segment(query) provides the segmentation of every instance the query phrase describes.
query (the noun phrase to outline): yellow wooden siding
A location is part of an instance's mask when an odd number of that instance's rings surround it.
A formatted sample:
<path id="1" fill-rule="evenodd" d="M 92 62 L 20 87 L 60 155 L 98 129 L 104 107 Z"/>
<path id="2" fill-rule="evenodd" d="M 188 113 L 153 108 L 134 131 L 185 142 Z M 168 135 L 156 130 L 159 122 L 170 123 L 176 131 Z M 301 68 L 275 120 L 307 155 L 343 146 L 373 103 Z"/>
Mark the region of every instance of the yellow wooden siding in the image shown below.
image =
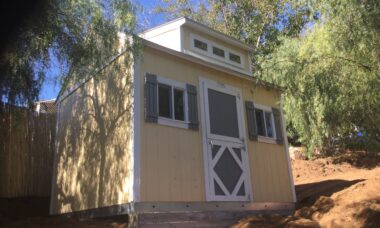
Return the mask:
<path id="1" fill-rule="evenodd" d="M 183 26 L 182 29 L 182 42 L 183 40 L 182 46 L 184 50 L 191 50 L 190 43 L 190 35 L 191 33 L 215 43 L 216 45 L 223 46 L 229 50 L 233 51 L 232 52 L 240 54 L 242 59 L 241 59 L 243 67 L 247 72 L 249 69 L 249 65 L 250 63 L 248 57 L 247 59 L 248 53 L 248 51 L 236 47 L 220 40 L 216 39 L 213 37 L 207 34 L 196 31 L 195 30 L 185 26 Z"/>
<path id="2" fill-rule="evenodd" d="M 203 154 L 201 126 L 198 131 L 171 127 L 152 123 L 146 123 L 142 117 L 141 122 L 141 149 L 140 153 L 141 169 L 141 201 L 205 201 L 205 188 Z M 198 89 L 198 116 L 201 121 L 199 89 L 199 76 L 242 89 L 243 100 L 250 100 L 263 105 L 278 107 L 279 96 L 278 91 L 270 90 L 260 86 L 256 86 L 253 81 L 240 78 L 168 55 L 148 47 L 144 48 L 141 66 L 141 81 L 144 82 L 145 73 L 150 72 L 166 78 L 195 85 Z M 286 153 L 283 145 L 271 144 L 249 141 L 247 136 L 250 165 L 250 171 L 254 200 L 259 202 L 263 201 L 272 202 L 292 202 L 292 195 Z M 141 82 L 140 95 L 144 98 L 144 86 Z M 141 107 L 141 112 L 144 113 L 144 107 Z"/>
<path id="3" fill-rule="evenodd" d="M 92 79 L 60 103 L 57 138 L 57 153 L 55 157 L 55 168 L 54 172 L 55 178 L 53 185 L 51 200 L 51 212 L 56 214 L 101 207 L 130 202 L 133 196 L 132 186 L 133 180 L 133 162 L 131 150 L 133 141 L 132 128 L 132 114 L 131 109 L 132 105 L 131 84 L 127 76 L 132 74 L 123 67 L 117 68 L 116 63 L 124 64 L 122 59 L 107 67 L 105 71 L 96 76 L 99 80 Z M 104 173 L 104 179 L 100 178 Z"/>

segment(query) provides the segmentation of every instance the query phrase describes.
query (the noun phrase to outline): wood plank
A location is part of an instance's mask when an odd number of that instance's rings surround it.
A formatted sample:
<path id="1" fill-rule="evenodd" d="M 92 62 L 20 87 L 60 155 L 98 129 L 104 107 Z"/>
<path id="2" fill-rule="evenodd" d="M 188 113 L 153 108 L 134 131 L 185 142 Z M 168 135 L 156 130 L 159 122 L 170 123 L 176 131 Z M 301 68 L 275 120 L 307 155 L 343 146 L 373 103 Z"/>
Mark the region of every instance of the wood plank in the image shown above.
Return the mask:
<path id="1" fill-rule="evenodd" d="M 15 197 L 38 196 L 49 196 L 50 192 L 52 154 L 54 149 L 55 131 L 55 123 L 56 119 L 55 115 L 41 113 L 38 115 L 24 108 L 12 106 L 1 103 L 0 112 L 1 123 L 0 130 L 1 141 L 0 156 L 0 173 L 2 173 L 0 180 L 0 197 Z"/>

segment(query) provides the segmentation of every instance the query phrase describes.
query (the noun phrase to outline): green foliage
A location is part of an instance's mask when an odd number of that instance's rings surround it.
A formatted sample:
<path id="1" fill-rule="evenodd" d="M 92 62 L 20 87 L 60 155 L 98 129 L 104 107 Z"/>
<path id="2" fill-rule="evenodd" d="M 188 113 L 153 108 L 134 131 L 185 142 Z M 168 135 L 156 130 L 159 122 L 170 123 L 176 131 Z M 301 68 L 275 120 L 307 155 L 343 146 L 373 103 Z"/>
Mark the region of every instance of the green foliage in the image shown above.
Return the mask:
<path id="1" fill-rule="evenodd" d="M 354 138 L 358 131 L 364 132 L 367 141 L 380 142 L 380 82 L 380 23 L 380 10 L 379 3 L 374 1 L 337 1 L 321 1 L 313 6 L 321 13 L 321 19 L 300 38 L 283 38 L 283 44 L 273 53 L 259 60 L 263 69 L 258 73 L 260 77 L 282 85 L 287 88 L 284 98 L 284 106 L 287 116 L 288 126 L 291 125 L 300 136 L 300 141 L 307 146 L 310 154 L 316 147 L 328 149 L 343 142 L 341 138 Z"/>
<path id="2" fill-rule="evenodd" d="M 255 47 L 255 51 L 252 56 L 252 62 L 255 68 L 260 68 L 256 61 L 259 56 L 264 56 L 272 52 L 280 43 L 279 37 L 284 35 L 289 37 L 298 36 L 305 23 L 308 22 L 310 15 L 309 9 L 300 3 L 288 0 L 215 0 L 206 0 L 200 1 L 196 4 L 189 0 L 162 0 L 162 4 L 156 10 L 160 13 L 165 13 L 170 18 L 175 18 L 181 16 L 185 16 L 207 25 L 212 28 L 242 41 Z"/>
<path id="3" fill-rule="evenodd" d="M 64 90 L 69 84 L 74 84 L 102 65 L 105 60 L 116 54 L 119 46 L 118 32 L 123 32 L 127 34 L 132 34 L 136 26 L 135 13 L 135 8 L 130 0 L 68 0 L 64 1 L 54 0 L 41 0 L 31 15 L 25 17 L 25 24 L 6 50 L 1 53 L 0 70 L 1 77 L 0 84 L 1 97 L 11 103 L 22 104 L 31 103 L 37 99 L 41 85 L 45 78 L 52 59 L 57 59 L 60 71 L 59 80 Z"/>

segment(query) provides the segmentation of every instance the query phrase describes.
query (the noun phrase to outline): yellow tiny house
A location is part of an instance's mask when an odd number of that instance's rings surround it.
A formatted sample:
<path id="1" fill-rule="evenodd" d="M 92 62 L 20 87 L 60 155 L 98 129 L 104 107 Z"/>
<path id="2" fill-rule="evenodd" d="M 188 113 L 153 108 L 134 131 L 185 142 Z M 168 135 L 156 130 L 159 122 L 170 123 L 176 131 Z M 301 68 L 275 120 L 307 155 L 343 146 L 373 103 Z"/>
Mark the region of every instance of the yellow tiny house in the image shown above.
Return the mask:
<path id="1" fill-rule="evenodd" d="M 107 207 L 114 208 L 107 213 L 130 213 L 231 210 L 235 211 L 292 210 L 296 202 L 287 146 L 287 140 L 280 103 L 280 89 L 269 85 L 259 84 L 252 76 L 249 54 L 253 49 L 247 45 L 186 18 L 180 18 L 140 34 L 142 45 L 140 58 L 135 60 L 132 66 L 111 73 L 99 82 L 91 79 L 81 87 L 60 100 L 60 108 L 58 120 L 58 144 L 55 159 L 55 172 L 52 195 L 51 213 L 62 213 Z M 123 77 L 125 70 L 133 71 L 131 78 L 127 79 Z M 94 108 L 95 95 L 99 106 Z M 98 107 L 101 114 L 95 115 Z M 117 117 L 117 124 L 111 125 Z M 93 99 L 88 103 L 87 97 Z"/>

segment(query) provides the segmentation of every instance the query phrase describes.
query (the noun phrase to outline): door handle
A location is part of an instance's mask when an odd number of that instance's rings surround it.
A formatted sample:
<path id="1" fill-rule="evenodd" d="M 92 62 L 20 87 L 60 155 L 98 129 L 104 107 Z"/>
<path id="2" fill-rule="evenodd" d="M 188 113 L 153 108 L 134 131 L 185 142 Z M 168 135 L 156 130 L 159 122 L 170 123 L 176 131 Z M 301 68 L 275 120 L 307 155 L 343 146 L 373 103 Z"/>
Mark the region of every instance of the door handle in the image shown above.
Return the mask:
<path id="1" fill-rule="evenodd" d="M 211 145 L 212 148 L 214 145 L 214 141 L 213 140 L 209 140 L 209 144 Z"/>

